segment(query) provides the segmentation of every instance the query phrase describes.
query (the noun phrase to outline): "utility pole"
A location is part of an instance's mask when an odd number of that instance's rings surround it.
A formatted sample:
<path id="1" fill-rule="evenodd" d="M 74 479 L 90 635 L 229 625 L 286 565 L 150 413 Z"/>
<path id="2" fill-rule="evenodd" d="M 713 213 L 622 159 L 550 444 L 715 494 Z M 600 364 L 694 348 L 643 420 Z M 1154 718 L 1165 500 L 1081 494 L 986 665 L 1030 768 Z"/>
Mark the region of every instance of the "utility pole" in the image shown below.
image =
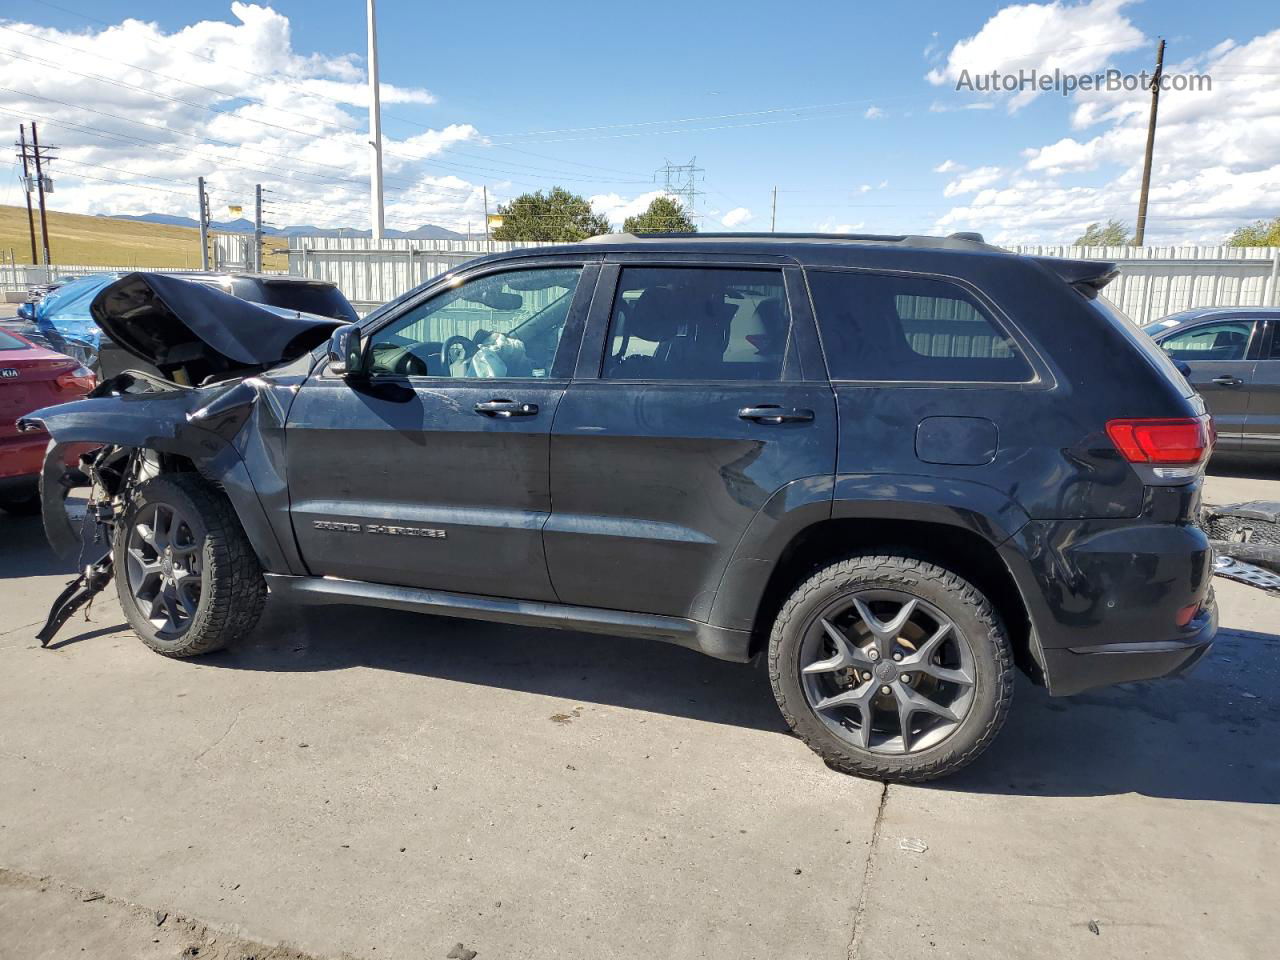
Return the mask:
<path id="1" fill-rule="evenodd" d="M 254 251 L 252 268 L 254 272 L 261 273 L 263 269 L 262 240 L 263 235 L 262 230 L 262 185 L 258 183 L 255 187 L 255 208 Z"/>
<path id="2" fill-rule="evenodd" d="M 371 193 L 371 237 L 375 240 L 381 240 L 385 229 L 382 168 L 382 141 L 380 117 L 380 97 L 377 52 L 375 0 L 367 0 L 368 42 L 368 79 L 370 90 L 370 115 L 369 124 L 371 155 L 370 187 Z"/>
<path id="3" fill-rule="evenodd" d="M 201 258 L 201 268 L 204 272 L 209 270 L 209 260 L 208 239 L 209 217 L 208 199 L 205 189 L 205 181 L 203 177 L 197 177 L 198 197 L 199 238 Z"/>
<path id="4" fill-rule="evenodd" d="M 34 266 L 39 263 L 37 250 L 33 211 L 31 202 L 30 177 L 25 129 L 25 124 L 20 124 L 20 157 L 22 162 L 23 184 L 24 193 L 26 198 L 26 207 L 28 216 L 31 252 L 31 261 Z"/>
<path id="5" fill-rule="evenodd" d="M 38 200 L 40 216 L 43 259 L 43 266 L 48 267 L 50 263 L 50 254 L 45 199 L 45 181 L 41 164 L 41 149 L 38 142 L 37 126 L 33 120 L 32 125 L 32 149 L 36 174 Z"/>
<path id="6" fill-rule="evenodd" d="M 775 232 L 776 227 L 777 188 L 775 184 L 772 191 L 771 212 L 771 222 L 770 233 Z"/>
<path id="7" fill-rule="evenodd" d="M 486 243 L 490 242 L 489 214 L 489 210 L 487 196 L 487 185 L 482 186 L 484 202 L 484 215 L 485 219 L 484 226 Z"/>
<path id="8" fill-rule="evenodd" d="M 1158 44 L 1155 70 L 1151 85 L 1151 101 L 1138 212 L 1133 241 L 1133 246 L 1141 246 L 1144 242 L 1154 141 L 1156 130 L 1159 93 L 1165 47 L 1165 39 L 1161 37 Z"/>

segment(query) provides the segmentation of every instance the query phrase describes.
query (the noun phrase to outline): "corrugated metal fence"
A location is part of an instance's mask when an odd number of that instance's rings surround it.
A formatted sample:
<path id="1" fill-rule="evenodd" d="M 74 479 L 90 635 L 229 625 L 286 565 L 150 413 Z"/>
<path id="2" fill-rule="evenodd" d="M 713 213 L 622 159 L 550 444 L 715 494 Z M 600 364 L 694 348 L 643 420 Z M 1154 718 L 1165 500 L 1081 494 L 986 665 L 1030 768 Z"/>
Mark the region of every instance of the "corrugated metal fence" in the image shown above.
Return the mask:
<path id="1" fill-rule="evenodd" d="M 1030 255 L 1117 261 L 1120 268 L 1120 276 L 1104 289 L 1104 295 L 1139 323 L 1146 323 L 1172 313 L 1200 306 L 1280 306 L 1280 248 L 1242 248 L 1223 246 L 1159 247 L 1093 247 L 1024 245 L 1010 248 L 1013 252 Z"/>
<path id="2" fill-rule="evenodd" d="M 364 313 L 414 287 L 469 260 L 489 253 L 550 244 L 530 242 L 405 239 L 388 239 L 376 243 L 368 238 L 292 237 L 289 242 L 289 274 L 334 281 L 360 312 Z"/>
<path id="3" fill-rule="evenodd" d="M 1120 261 L 1121 276 L 1106 289 L 1106 295 L 1140 324 L 1171 313 L 1201 305 L 1280 305 L 1280 248 L 1237 248 L 1222 246 L 1156 247 L 1091 247 L 1022 245 L 1010 248 L 1012 252 L 1031 255 Z M 290 239 L 289 273 L 334 281 L 362 313 L 472 258 L 488 253 L 544 244 L 504 242 L 395 239 L 375 244 L 367 238 L 294 237 Z"/>

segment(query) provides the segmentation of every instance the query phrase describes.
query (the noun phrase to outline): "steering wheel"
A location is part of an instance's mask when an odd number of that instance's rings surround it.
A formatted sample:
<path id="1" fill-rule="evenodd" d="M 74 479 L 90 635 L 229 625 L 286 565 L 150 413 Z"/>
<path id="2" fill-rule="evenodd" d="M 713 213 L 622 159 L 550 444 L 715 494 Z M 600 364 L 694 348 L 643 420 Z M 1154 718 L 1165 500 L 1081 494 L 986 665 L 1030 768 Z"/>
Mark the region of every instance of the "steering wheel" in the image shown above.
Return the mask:
<path id="1" fill-rule="evenodd" d="M 444 341 L 442 345 L 440 358 L 441 364 L 447 375 L 451 368 L 452 363 L 469 360 L 476 352 L 478 348 L 474 341 L 464 335 L 455 335 Z"/>

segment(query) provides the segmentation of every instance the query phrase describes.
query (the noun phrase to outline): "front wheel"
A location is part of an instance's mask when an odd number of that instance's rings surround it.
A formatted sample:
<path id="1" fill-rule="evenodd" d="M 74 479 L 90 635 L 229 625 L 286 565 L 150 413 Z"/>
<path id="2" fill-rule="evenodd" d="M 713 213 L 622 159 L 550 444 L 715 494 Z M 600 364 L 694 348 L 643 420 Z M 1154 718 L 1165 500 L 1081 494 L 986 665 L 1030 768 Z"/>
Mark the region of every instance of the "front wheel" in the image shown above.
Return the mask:
<path id="1" fill-rule="evenodd" d="M 905 555 L 855 556 L 819 571 L 793 592 L 775 619 L 769 645 L 769 671 L 776 700 L 791 728 L 834 769 L 868 778 L 898 782 L 917 782 L 947 775 L 972 761 L 991 743 L 1007 715 L 1013 688 L 1012 653 L 1004 626 L 987 598 L 970 583 L 944 567 Z"/>
<path id="2" fill-rule="evenodd" d="M 253 629 L 265 603 L 266 590 L 261 568 L 226 496 L 193 473 L 164 474 L 138 485 L 115 532 L 113 548 L 118 597 L 123 611 L 140 639 L 155 651 L 171 657 L 190 657 L 218 650 Z"/>

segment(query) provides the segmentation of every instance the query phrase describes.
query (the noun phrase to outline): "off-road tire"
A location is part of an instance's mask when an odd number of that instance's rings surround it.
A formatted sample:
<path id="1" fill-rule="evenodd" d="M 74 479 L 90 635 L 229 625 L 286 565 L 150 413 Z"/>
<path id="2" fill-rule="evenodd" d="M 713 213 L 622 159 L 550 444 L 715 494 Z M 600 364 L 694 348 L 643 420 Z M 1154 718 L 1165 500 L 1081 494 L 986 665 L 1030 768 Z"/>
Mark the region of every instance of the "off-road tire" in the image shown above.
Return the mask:
<path id="1" fill-rule="evenodd" d="M 969 764 L 987 748 L 1006 719 L 1013 693 L 1013 654 L 1004 624 L 988 599 L 971 583 L 950 570 L 907 554 L 855 555 L 815 572 L 788 597 L 774 620 L 767 652 L 767 665 L 775 698 L 785 719 L 793 731 L 833 769 L 861 777 L 889 782 L 919 782 L 945 776 Z M 976 691 L 969 712 L 955 732 L 932 747 L 904 755 L 874 753 L 842 740 L 823 723 L 807 700 L 800 679 L 800 643 L 809 624 L 824 606 L 841 595 L 865 589 L 890 589 L 918 596 L 946 613 L 969 641 L 976 673 Z"/>
<path id="2" fill-rule="evenodd" d="M 131 626 L 146 645 L 162 655 L 177 658 L 193 657 L 216 651 L 250 632 L 259 620 L 266 598 L 266 586 L 259 563 L 231 505 L 224 494 L 195 473 L 171 473 L 159 476 L 135 487 L 118 528 L 113 547 L 115 577 L 120 604 Z M 128 585 L 125 549 L 135 515 L 147 506 L 162 503 L 177 507 L 194 525 L 191 531 L 202 540 L 201 596 L 187 631 L 173 639 L 165 639 L 140 611 Z"/>

